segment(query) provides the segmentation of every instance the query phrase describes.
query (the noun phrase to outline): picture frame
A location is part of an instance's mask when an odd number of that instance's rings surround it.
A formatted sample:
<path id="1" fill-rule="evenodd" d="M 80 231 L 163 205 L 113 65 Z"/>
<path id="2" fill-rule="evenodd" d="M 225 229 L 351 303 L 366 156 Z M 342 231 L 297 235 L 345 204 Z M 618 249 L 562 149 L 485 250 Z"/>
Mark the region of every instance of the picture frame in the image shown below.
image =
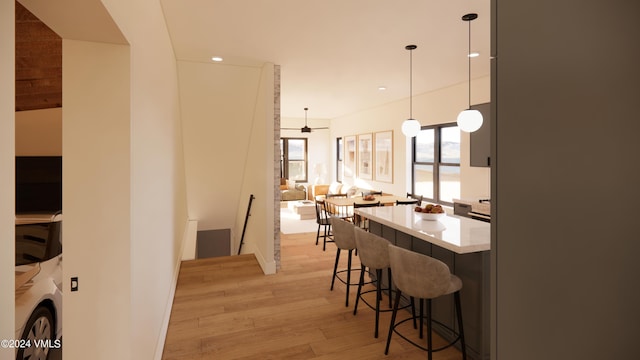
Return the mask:
<path id="1" fill-rule="evenodd" d="M 343 155 L 343 179 L 352 179 L 356 177 L 357 173 L 357 144 L 355 134 L 350 136 L 345 136 L 343 144 L 344 148 Z"/>
<path id="2" fill-rule="evenodd" d="M 373 137 L 371 133 L 358 135 L 358 176 L 360 179 L 371 180 L 373 179 Z"/>
<path id="3" fill-rule="evenodd" d="M 394 170 L 393 163 L 393 130 L 377 132 L 374 135 L 374 178 L 376 181 L 393 183 L 393 174 Z"/>

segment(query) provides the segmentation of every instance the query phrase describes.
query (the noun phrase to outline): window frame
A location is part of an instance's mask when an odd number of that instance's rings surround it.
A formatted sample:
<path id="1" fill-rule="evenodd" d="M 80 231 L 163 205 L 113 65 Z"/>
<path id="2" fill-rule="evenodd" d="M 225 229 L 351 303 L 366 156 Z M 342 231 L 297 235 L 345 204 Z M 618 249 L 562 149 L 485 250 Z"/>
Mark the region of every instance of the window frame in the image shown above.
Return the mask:
<path id="1" fill-rule="evenodd" d="M 343 162 L 344 150 L 343 137 L 337 137 L 336 140 L 336 180 L 338 183 L 342 183 L 343 177 Z"/>
<path id="2" fill-rule="evenodd" d="M 433 198 L 424 197 L 425 200 L 435 203 L 451 206 L 453 206 L 453 202 L 445 201 L 441 200 L 440 187 L 440 170 L 441 166 L 457 167 L 461 169 L 461 160 L 462 154 L 460 154 L 460 162 L 456 163 L 442 162 L 441 150 L 442 146 L 441 139 L 441 130 L 444 128 L 457 127 L 457 123 L 451 122 L 452 123 L 447 123 L 424 126 L 422 126 L 420 131 L 432 129 L 434 130 L 434 157 L 433 162 L 421 162 L 416 161 L 416 137 L 412 137 L 411 148 L 411 189 L 412 193 L 415 193 L 416 171 L 416 165 L 422 165 L 431 166 L 433 170 Z"/>
<path id="3" fill-rule="evenodd" d="M 304 163 L 304 179 L 298 179 L 294 181 L 297 183 L 304 183 L 308 182 L 308 138 L 304 137 L 281 137 L 280 140 L 281 149 L 280 150 L 280 172 L 281 178 L 289 179 L 289 161 L 302 161 L 297 159 L 295 160 L 289 160 L 289 140 L 304 140 L 304 159 L 302 160 Z"/>

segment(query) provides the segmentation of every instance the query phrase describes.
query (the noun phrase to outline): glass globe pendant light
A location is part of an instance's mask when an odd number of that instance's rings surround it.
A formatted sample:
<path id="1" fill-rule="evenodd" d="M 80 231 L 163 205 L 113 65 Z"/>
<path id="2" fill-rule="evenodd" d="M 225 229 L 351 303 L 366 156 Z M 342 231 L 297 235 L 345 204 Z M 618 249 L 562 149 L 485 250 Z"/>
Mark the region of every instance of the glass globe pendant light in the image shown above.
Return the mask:
<path id="1" fill-rule="evenodd" d="M 470 109 L 471 89 L 471 57 L 469 56 L 471 53 L 470 47 L 471 39 L 471 31 L 470 29 L 471 21 L 476 19 L 479 16 L 475 13 L 470 13 L 463 16 L 462 20 L 469 23 L 469 32 L 468 51 L 467 55 L 468 59 L 468 78 L 469 90 L 468 101 L 469 108 L 459 113 L 457 120 L 458 127 L 463 131 L 468 132 L 473 132 L 478 130 L 482 126 L 483 120 L 483 115 L 477 110 Z"/>
<path id="2" fill-rule="evenodd" d="M 413 137 L 417 135 L 421 130 L 421 126 L 419 122 L 413 118 L 412 113 L 412 51 L 418 47 L 415 45 L 408 45 L 404 48 L 410 51 L 410 98 L 409 96 L 410 104 L 410 114 L 409 119 L 405 120 L 402 124 L 401 129 L 403 134 L 407 137 Z"/>

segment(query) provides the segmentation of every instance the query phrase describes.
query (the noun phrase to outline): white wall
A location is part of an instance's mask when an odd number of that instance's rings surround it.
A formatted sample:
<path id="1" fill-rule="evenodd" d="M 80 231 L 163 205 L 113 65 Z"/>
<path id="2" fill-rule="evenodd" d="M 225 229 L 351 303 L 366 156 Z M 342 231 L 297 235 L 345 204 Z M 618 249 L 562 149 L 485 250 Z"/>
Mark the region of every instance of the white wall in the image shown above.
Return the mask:
<path id="1" fill-rule="evenodd" d="M 159 3 L 152 0 L 130 2 L 110 1 L 87 1 L 80 3 L 65 0 L 44 3 L 24 0 L 25 5 L 63 37 L 64 98 L 63 129 L 65 240 L 65 279 L 72 275 L 80 277 L 80 291 L 65 296 L 65 307 L 74 311 L 64 311 L 65 342 L 63 358 L 82 358 L 89 351 L 98 358 L 159 358 L 172 298 L 187 220 L 184 166 L 180 125 L 176 64 Z M 86 314 L 96 314 L 98 320 L 87 325 Z"/>
<path id="2" fill-rule="evenodd" d="M 62 108 L 47 109 L 27 111 L 20 111 L 15 113 L 15 146 L 16 156 L 62 156 Z"/>
<path id="3" fill-rule="evenodd" d="M 274 130 L 274 64 L 265 64 L 262 68 L 251 129 L 247 135 L 250 139 L 243 171 L 240 180 L 242 184 L 240 195 L 240 205 L 237 210 L 235 224 L 235 233 L 241 236 L 246 214 L 248 199 L 251 194 L 255 195 L 246 229 L 242 253 L 254 253 L 263 270 L 267 274 L 272 274 L 276 272 L 277 265 L 274 256 L 275 250 L 274 245 L 275 205 L 275 185 L 273 180 L 275 176 L 274 159 L 275 152 L 267 149 L 273 149 L 277 139 L 277 134 Z M 233 242 L 232 253 L 239 247 L 240 237 Z"/>
<path id="4" fill-rule="evenodd" d="M 130 110 L 129 46 L 117 45 L 63 39 L 63 84 L 64 104 L 63 135 L 63 159 L 64 264 L 63 269 L 64 279 L 78 276 L 79 292 L 69 292 L 69 281 L 63 281 L 63 317 L 64 337 L 63 358 L 81 358 L 90 352 L 99 359 L 116 358 L 128 359 L 130 355 L 131 297 L 131 207 Z M 87 321 L 89 313 L 92 321 Z M 113 346 L 114 342 L 122 345 Z"/>
<path id="5" fill-rule="evenodd" d="M 381 182 L 359 179 L 344 179 L 344 183 L 377 189 L 381 189 L 386 192 L 397 194 L 403 194 L 410 191 L 410 141 L 401 133 L 401 124 L 408 117 L 409 109 L 409 98 L 374 108 L 363 110 L 351 115 L 333 119 L 331 123 L 331 138 L 393 130 L 394 156 L 394 183 Z M 430 125 L 455 122 L 459 112 L 467 108 L 468 90 L 468 84 L 464 83 L 435 91 L 413 96 L 413 116 L 423 125 Z M 461 198 L 479 198 L 489 197 L 490 191 L 490 168 L 469 167 L 470 162 L 469 147 L 469 133 L 462 133 L 461 142 Z M 485 77 L 472 81 L 472 104 L 490 102 L 490 77 Z M 332 159 L 331 171 L 335 172 L 335 159 Z M 335 143 L 331 146 L 335 153 Z M 332 173 L 331 178 L 335 178 L 336 174 Z"/>
<path id="6" fill-rule="evenodd" d="M 322 129 L 314 130 L 310 133 L 303 133 L 299 130 L 281 130 L 281 137 L 298 138 L 307 138 L 308 151 L 308 179 L 307 184 L 328 184 L 335 180 L 335 176 L 331 171 L 335 166 L 334 158 L 335 154 L 332 149 L 335 148 L 335 139 L 331 137 L 331 131 L 328 129 Z M 300 118 L 281 118 L 281 128 L 302 128 L 304 125 L 304 117 Z M 308 126 L 312 128 L 319 127 L 330 127 L 331 121 L 328 119 L 319 119 L 307 118 Z"/>
<path id="7" fill-rule="evenodd" d="M 131 146 L 130 158 L 131 192 L 131 238 L 130 242 L 131 270 L 131 331 L 130 338 L 132 359 L 158 359 L 163 349 L 165 332 L 169 319 L 188 219 L 184 162 L 179 96 L 177 66 L 160 3 L 154 0 L 127 2 L 113 0 L 104 3 L 130 42 L 131 116 L 130 128 Z"/>
<path id="8" fill-rule="evenodd" d="M 220 64 L 179 61 L 180 92 L 189 214 L 191 220 L 198 220 L 198 230 L 219 229 L 231 229 L 232 252 L 236 252 L 242 232 L 242 226 L 237 226 L 238 220 L 243 224 L 250 193 L 255 194 L 256 200 L 253 205 L 252 217 L 248 224 L 259 227 L 256 233 L 246 231 L 259 238 L 261 243 L 248 251 L 255 251 L 266 273 L 272 268 L 273 246 L 264 245 L 273 242 L 273 233 L 266 232 L 264 221 L 273 216 L 271 208 L 264 208 L 269 198 L 273 199 L 273 187 L 266 194 L 263 186 L 273 186 L 273 169 L 265 169 L 265 165 L 273 167 L 272 154 L 265 154 L 273 141 L 273 108 L 273 66 L 255 67 L 245 67 Z"/>
<path id="9" fill-rule="evenodd" d="M 0 223 L 0 339 L 11 339 L 15 337 L 15 303 L 14 283 L 15 259 L 15 225 L 15 147 L 14 143 L 15 87 L 10 85 L 15 83 L 15 34 L 14 23 L 15 5 L 14 1 L 0 1 L 0 83 L 5 85 L 0 87 L 0 170 Z M 13 349 L 0 348 L 0 360 L 15 358 L 15 353 Z"/>

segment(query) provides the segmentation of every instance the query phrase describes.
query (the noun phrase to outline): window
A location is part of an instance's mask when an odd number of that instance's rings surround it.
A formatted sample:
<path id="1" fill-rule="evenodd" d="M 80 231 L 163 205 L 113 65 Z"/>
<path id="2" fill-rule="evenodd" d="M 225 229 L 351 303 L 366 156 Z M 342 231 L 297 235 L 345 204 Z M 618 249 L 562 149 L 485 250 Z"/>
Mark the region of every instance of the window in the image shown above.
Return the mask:
<path id="1" fill-rule="evenodd" d="M 455 123 L 424 127 L 413 140 L 412 150 L 413 154 L 412 171 L 412 192 L 424 196 L 425 200 L 449 205 L 453 205 L 453 198 L 460 198 L 460 131 Z"/>
<path id="2" fill-rule="evenodd" d="M 342 182 L 343 172 L 343 141 L 342 137 L 338 137 L 336 140 L 336 181 L 341 183 Z"/>
<path id="3" fill-rule="evenodd" d="M 281 177 L 286 179 L 293 180 L 297 182 L 307 182 L 307 138 L 280 138 L 280 148 L 281 154 L 280 165 Z"/>

